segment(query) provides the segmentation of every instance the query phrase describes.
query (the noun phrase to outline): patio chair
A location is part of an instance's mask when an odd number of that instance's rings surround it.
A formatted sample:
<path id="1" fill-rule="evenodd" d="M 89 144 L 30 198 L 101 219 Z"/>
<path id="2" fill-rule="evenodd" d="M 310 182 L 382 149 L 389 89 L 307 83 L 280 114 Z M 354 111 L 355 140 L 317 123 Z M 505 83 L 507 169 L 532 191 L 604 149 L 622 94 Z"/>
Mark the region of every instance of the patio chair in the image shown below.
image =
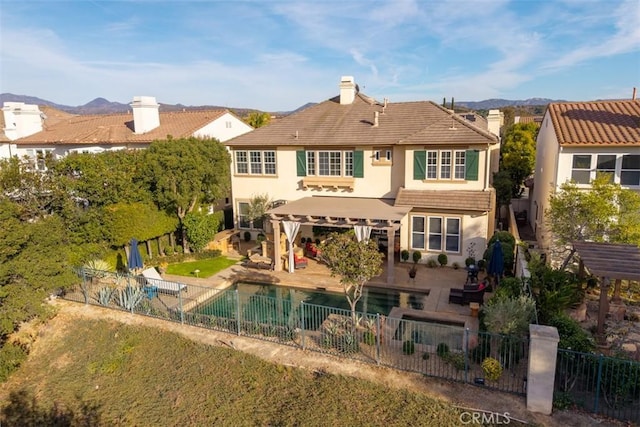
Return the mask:
<path id="1" fill-rule="evenodd" d="M 473 284 L 467 285 L 466 283 L 462 289 L 458 288 L 451 288 L 449 295 L 449 304 L 455 304 L 466 305 L 472 302 L 476 302 L 482 305 L 484 300 L 484 295 L 486 291 L 486 284 L 483 282 L 479 284 Z"/>
<path id="2" fill-rule="evenodd" d="M 176 295 L 183 291 L 187 291 L 187 286 L 181 283 L 168 281 L 164 280 L 153 266 L 142 271 L 142 276 L 144 279 L 144 289 L 147 295 L 152 295 L 152 292 L 155 292 Z"/>
<path id="3" fill-rule="evenodd" d="M 297 269 L 306 268 L 308 264 L 308 259 L 304 257 L 299 256 L 295 254 L 294 255 L 294 268 Z"/>

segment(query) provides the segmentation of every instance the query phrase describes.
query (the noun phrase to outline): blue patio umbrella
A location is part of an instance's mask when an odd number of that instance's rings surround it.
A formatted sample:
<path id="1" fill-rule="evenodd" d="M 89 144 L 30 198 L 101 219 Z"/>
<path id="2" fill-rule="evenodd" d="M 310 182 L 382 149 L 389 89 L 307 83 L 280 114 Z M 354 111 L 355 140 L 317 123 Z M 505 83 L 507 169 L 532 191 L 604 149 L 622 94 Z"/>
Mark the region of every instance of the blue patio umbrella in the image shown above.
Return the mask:
<path id="1" fill-rule="evenodd" d="M 504 274 L 504 256 L 501 241 L 497 240 L 493 245 L 488 266 L 487 267 L 487 273 L 490 275 L 495 276 L 496 282 L 498 286 L 500 277 Z"/>
<path id="2" fill-rule="evenodd" d="M 138 247 L 138 242 L 136 238 L 132 238 L 130 242 L 130 249 L 128 258 L 127 263 L 128 261 L 128 269 L 133 270 L 143 267 L 143 261 L 140 253 Z"/>

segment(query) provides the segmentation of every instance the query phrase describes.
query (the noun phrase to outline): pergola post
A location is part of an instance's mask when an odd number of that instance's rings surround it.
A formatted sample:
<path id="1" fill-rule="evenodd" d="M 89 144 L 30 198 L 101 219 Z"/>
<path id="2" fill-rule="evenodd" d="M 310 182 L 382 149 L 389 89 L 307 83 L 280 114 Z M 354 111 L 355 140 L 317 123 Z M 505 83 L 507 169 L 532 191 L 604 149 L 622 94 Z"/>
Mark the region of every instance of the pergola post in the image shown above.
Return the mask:
<path id="1" fill-rule="evenodd" d="M 282 271 L 281 259 L 280 246 L 280 220 L 270 220 L 273 228 L 274 254 L 274 260 L 273 258 L 274 266 L 274 271 Z"/>
<path id="2" fill-rule="evenodd" d="M 608 291 L 610 284 L 610 279 L 607 277 L 602 277 L 601 280 L 600 295 L 598 317 L 596 337 L 598 344 L 602 345 L 606 344 L 606 338 L 604 332 L 604 327 L 607 311 L 608 313 L 608 302 L 607 297 Z"/>
<path id="3" fill-rule="evenodd" d="M 394 285 L 395 267 L 394 251 L 395 245 L 395 229 L 392 227 L 386 227 L 388 244 L 387 251 L 387 285 Z"/>

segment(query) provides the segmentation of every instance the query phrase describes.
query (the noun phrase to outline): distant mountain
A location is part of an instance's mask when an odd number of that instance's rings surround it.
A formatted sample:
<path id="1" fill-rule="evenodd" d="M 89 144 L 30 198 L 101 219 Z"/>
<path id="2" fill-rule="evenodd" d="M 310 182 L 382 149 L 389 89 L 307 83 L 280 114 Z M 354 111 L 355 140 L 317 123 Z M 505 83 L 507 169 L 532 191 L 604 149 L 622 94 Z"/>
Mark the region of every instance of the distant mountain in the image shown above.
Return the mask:
<path id="1" fill-rule="evenodd" d="M 7 102 L 23 102 L 29 104 L 33 104 L 52 107 L 56 109 L 74 114 L 103 114 L 126 113 L 132 109 L 128 104 L 108 101 L 107 99 L 99 97 L 83 105 L 77 106 L 70 106 L 59 104 L 36 97 L 24 95 L 17 95 L 9 93 L 2 93 L 0 96 L 0 104 Z M 552 102 L 565 102 L 558 100 L 554 100 L 543 98 L 533 98 L 524 100 L 490 99 L 476 102 L 470 101 L 456 101 L 455 107 L 464 107 L 473 110 L 483 110 L 503 108 L 509 106 L 521 106 L 525 107 L 530 106 L 545 106 Z M 242 117 L 252 112 L 258 110 L 247 108 L 230 108 L 219 106 L 210 105 L 198 106 L 187 106 L 180 104 L 171 105 L 161 103 L 161 112 L 191 110 L 216 109 L 228 109 Z M 273 113 L 279 116 L 283 116 L 303 110 L 316 104 L 317 103 L 308 103 L 292 111 Z"/>
<path id="2" fill-rule="evenodd" d="M 490 99 L 476 102 L 468 101 L 456 101 L 456 106 L 463 106 L 475 110 L 497 109 L 512 106 L 545 106 L 553 102 L 567 102 L 563 100 L 555 100 L 544 98 L 532 98 L 524 100 Z"/>
<path id="3" fill-rule="evenodd" d="M 49 106 L 68 113 L 85 115 L 94 114 L 109 114 L 126 113 L 132 110 L 129 104 L 108 101 L 107 99 L 99 97 L 83 105 L 77 106 L 70 106 L 59 104 L 36 97 L 24 95 L 17 95 L 9 93 L 2 93 L 0 96 L 0 104 L 7 102 L 21 102 L 43 106 Z M 230 108 L 219 106 L 206 105 L 202 106 L 187 106 L 180 104 L 173 105 L 161 103 L 160 111 L 165 112 L 172 111 L 195 110 L 200 110 L 209 109 L 213 110 L 228 109 L 240 116 L 244 116 L 255 110 L 246 108 Z"/>

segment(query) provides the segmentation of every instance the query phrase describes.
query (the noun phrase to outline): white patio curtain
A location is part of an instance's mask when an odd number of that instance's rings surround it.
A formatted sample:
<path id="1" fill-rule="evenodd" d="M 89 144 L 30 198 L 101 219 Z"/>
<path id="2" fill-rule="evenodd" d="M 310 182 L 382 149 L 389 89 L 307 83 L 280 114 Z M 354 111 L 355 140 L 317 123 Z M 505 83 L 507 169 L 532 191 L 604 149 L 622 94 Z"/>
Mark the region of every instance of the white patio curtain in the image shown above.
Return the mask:
<path id="1" fill-rule="evenodd" d="M 284 231 L 289 242 L 289 251 L 288 255 L 289 261 L 289 273 L 293 273 L 295 269 L 294 260 L 294 251 L 293 253 L 294 246 L 293 242 L 299 230 L 300 226 L 300 222 L 290 221 L 282 221 Z"/>
<path id="2" fill-rule="evenodd" d="M 354 228 L 356 236 L 358 242 L 363 242 L 361 241 L 367 242 L 369 239 L 372 228 L 371 226 L 355 225 Z"/>

